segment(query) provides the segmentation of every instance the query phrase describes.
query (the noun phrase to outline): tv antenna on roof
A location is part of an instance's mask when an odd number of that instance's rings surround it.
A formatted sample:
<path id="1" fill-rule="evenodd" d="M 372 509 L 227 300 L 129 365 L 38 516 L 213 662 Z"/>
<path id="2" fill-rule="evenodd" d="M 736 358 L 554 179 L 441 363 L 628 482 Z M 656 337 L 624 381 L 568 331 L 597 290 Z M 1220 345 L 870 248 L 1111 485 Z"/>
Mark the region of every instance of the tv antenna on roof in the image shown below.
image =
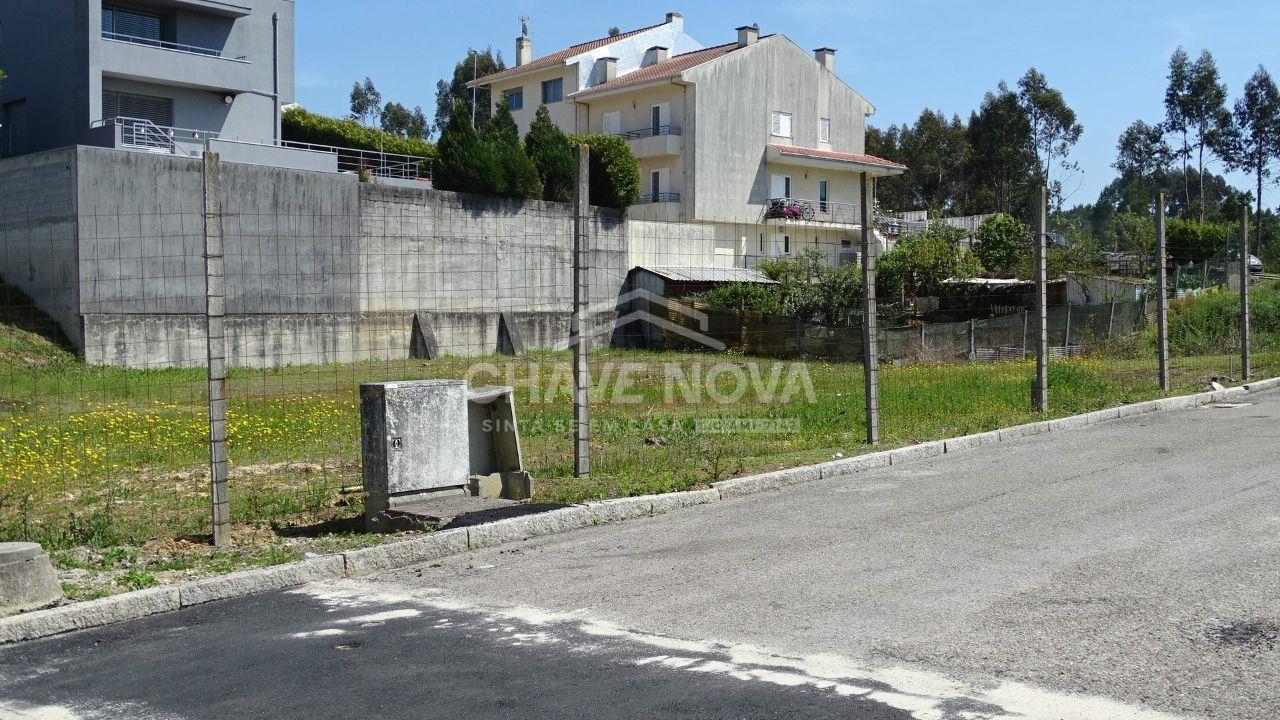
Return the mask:
<path id="1" fill-rule="evenodd" d="M 529 38 L 528 24 L 529 16 L 522 16 L 524 15 L 518 17 L 521 24 L 521 37 L 525 38 Z"/>

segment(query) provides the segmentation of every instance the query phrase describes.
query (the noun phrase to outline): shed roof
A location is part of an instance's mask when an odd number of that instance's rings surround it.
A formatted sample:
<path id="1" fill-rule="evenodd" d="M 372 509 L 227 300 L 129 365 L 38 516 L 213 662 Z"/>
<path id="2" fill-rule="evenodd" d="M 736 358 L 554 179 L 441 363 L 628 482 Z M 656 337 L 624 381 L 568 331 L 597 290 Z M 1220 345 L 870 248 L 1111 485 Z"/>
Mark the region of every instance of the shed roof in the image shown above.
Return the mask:
<path id="1" fill-rule="evenodd" d="M 637 269 L 646 271 L 670 281 L 685 282 L 739 282 L 769 284 L 777 283 L 757 270 L 745 268 L 729 267 L 683 266 L 637 266 Z"/>

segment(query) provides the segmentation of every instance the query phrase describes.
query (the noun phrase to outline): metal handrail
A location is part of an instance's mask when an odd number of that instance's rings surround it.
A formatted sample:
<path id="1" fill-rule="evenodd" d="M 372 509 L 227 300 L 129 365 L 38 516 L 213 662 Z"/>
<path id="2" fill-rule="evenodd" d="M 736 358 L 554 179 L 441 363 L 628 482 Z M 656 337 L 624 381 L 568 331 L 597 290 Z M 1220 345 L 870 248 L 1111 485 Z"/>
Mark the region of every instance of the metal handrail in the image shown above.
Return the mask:
<path id="1" fill-rule="evenodd" d="M 861 209 L 859 204 L 797 198 L 784 198 L 769 198 L 764 206 L 763 219 L 770 220 L 855 224 L 861 223 Z"/>
<path id="2" fill-rule="evenodd" d="M 120 126 L 120 143 L 126 147 L 178 154 L 177 140 L 205 141 L 215 140 L 273 147 L 281 147 L 337 155 L 337 170 L 361 173 L 366 172 L 374 176 L 398 179 L 429 179 L 431 175 L 431 160 L 427 157 L 293 141 L 264 142 L 225 137 L 216 131 L 160 126 L 149 120 L 124 116 L 118 116 L 91 123 L 91 127 Z"/>
<path id="3" fill-rule="evenodd" d="M 241 62 L 249 62 L 246 56 L 227 56 L 222 51 L 215 49 L 119 33 L 102 31 L 102 39 L 153 47 Z"/>
<path id="4" fill-rule="evenodd" d="M 645 193 L 641 195 L 637 201 L 637 204 L 641 204 L 665 202 L 680 202 L 680 194 L 673 192 L 661 192 L 659 193 Z"/>
<path id="5" fill-rule="evenodd" d="M 648 137 L 667 135 L 680 135 L 680 129 L 678 126 L 668 125 L 660 125 L 656 127 L 647 127 L 642 129 L 622 132 L 616 135 L 625 139 L 634 139 Z"/>

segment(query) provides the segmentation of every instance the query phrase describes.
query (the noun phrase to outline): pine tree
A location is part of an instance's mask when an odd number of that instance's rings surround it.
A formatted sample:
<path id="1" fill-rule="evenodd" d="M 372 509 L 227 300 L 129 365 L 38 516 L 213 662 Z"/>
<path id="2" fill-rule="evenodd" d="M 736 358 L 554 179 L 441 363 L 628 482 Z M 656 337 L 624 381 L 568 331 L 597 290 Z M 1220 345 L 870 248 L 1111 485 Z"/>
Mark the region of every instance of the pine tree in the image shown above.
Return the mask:
<path id="1" fill-rule="evenodd" d="M 519 137 L 518 129 L 504 97 L 499 102 L 496 112 L 486 125 L 482 134 L 482 141 L 490 146 L 500 166 L 500 185 L 495 193 L 501 196 L 526 199 L 540 199 L 544 191 L 537 168 L 527 155 Z"/>
<path id="2" fill-rule="evenodd" d="M 540 106 L 536 112 L 528 133 L 525 137 L 525 149 L 528 156 L 535 165 L 543 187 L 543 199 L 550 201 L 567 203 L 573 201 L 575 165 L 571 146 L 567 137 L 551 120 L 545 106 Z"/>
<path id="3" fill-rule="evenodd" d="M 468 108 L 462 102 L 456 102 L 437 144 L 437 155 L 434 166 L 433 179 L 436 188 L 458 192 L 488 195 L 497 195 L 504 184 L 502 170 L 491 143 L 482 142 L 471 122 Z"/>

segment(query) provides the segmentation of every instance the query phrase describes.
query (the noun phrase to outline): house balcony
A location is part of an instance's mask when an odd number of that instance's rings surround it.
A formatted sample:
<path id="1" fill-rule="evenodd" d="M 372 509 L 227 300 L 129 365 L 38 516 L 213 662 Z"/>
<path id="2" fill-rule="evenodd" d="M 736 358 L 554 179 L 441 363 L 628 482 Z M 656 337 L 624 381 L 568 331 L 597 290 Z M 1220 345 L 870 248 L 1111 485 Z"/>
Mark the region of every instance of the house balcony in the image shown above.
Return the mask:
<path id="1" fill-rule="evenodd" d="M 763 221 L 783 224 L 836 225 L 848 227 L 861 226 L 861 208 L 858 204 L 784 197 L 767 199 L 763 213 Z"/>
<path id="2" fill-rule="evenodd" d="M 245 92 L 254 89 L 251 62 L 244 57 L 231 54 L 219 49 L 201 47 L 103 31 L 100 66 L 104 75 L 147 82 L 233 93 Z"/>
<path id="3" fill-rule="evenodd" d="M 679 155 L 682 150 L 682 140 L 679 127 L 670 125 L 661 125 L 619 133 L 618 136 L 626 140 L 636 158 L 644 158 Z"/>

